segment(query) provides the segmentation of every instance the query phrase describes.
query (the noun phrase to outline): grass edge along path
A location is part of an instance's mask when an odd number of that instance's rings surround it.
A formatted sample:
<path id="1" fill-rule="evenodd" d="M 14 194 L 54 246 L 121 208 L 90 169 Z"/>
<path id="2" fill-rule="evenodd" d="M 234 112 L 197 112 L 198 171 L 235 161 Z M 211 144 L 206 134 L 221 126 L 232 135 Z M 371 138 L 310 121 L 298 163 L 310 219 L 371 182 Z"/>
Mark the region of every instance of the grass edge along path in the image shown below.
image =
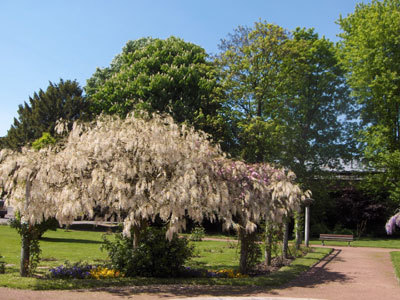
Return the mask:
<path id="1" fill-rule="evenodd" d="M 252 286 L 259 286 L 269 288 L 276 288 L 292 280 L 316 264 L 321 260 L 331 253 L 333 249 L 329 248 L 313 248 L 313 251 L 308 253 L 306 256 L 294 260 L 291 265 L 282 268 L 278 271 L 268 275 L 262 276 L 243 278 L 149 278 L 129 278 L 107 279 L 96 280 L 94 279 L 70 279 L 66 280 L 56 279 L 28 278 L 17 277 L 9 273 L 0 275 L 0 286 L 5 287 L 19 289 L 46 290 L 90 289 L 91 288 L 123 286 L 136 286 L 168 284 L 208 285 Z"/>
<path id="2" fill-rule="evenodd" d="M 400 249 L 400 239 L 398 238 L 359 238 L 350 243 L 351 248 L 352 247 L 362 247 L 379 248 Z M 325 245 L 328 246 L 341 246 L 346 247 L 348 243 L 347 242 L 335 241 L 325 241 Z M 310 244 L 312 245 L 319 246 L 323 245 L 321 241 L 317 239 L 311 239 Z"/>
<path id="3" fill-rule="evenodd" d="M 394 252 L 390 252 L 391 259 L 395 273 L 397 280 L 400 286 L 400 251 L 392 251 Z"/>

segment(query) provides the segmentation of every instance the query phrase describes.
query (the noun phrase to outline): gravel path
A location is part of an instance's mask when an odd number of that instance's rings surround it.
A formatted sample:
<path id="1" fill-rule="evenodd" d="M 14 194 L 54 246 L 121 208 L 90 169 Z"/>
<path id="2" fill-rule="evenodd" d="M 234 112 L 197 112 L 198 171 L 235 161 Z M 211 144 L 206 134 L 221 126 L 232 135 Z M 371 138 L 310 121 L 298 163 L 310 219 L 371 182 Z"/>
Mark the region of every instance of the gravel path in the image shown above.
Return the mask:
<path id="1" fill-rule="evenodd" d="M 333 253 L 311 269 L 301 277 L 277 289 L 267 290 L 256 287 L 197 286 L 181 286 L 177 285 L 157 286 L 111 288 L 92 290 L 68 291 L 35 291 L 0 288 L 0 299 L 22 299 L 33 300 L 52 299 L 63 300 L 82 299 L 86 300 L 125 299 L 143 300 L 185 298 L 198 297 L 198 299 L 226 299 L 256 299 L 323 299 L 357 300 L 357 299 L 370 300 L 383 299 L 388 300 L 400 299 L 400 287 L 394 273 L 389 252 L 396 250 L 376 248 L 336 247 Z"/>

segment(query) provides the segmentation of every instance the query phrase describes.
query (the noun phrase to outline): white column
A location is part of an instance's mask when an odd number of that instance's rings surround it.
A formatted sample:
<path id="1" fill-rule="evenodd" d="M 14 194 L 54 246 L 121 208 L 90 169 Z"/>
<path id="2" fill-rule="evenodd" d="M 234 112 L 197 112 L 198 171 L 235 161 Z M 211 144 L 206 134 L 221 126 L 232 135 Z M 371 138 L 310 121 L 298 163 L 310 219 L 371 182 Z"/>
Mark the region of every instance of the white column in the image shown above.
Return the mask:
<path id="1" fill-rule="evenodd" d="M 305 208 L 305 246 L 308 247 L 309 247 L 309 243 L 310 229 L 310 205 L 307 205 Z"/>

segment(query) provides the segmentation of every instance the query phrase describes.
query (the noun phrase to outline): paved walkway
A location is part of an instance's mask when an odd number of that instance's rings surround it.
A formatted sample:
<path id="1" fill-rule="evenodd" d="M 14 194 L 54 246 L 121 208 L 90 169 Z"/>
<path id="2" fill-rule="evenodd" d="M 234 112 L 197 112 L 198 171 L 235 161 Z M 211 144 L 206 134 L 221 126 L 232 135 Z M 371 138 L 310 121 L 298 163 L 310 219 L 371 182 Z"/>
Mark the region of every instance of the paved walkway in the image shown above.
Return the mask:
<path id="1" fill-rule="evenodd" d="M 177 285 L 134 287 L 112 288 L 100 289 L 93 291 L 38 291 L 16 290 L 4 288 L 0 288 L 0 299 L 24 299 L 31 300 L 52 299 L 63 300 L 82 299 L 86 300 L 125 299 L 143 300 L 168 299 L 185 299 L 195 297 L 199 299 L 217 299 L 221 300 L 230 299 L 240 300 L 245 299 L 305 299 L 372 300 L 381 299 L 390 300 L 400 299 L 400 286 L 395 276 L 390 258 L 389 252 L 394 251 L 389 249 L 345 247 L 335 247 L 334 252 L 299 278 L 277 289 L 267 290 L 257 287 L 196 286 L 181 286 Z"/>

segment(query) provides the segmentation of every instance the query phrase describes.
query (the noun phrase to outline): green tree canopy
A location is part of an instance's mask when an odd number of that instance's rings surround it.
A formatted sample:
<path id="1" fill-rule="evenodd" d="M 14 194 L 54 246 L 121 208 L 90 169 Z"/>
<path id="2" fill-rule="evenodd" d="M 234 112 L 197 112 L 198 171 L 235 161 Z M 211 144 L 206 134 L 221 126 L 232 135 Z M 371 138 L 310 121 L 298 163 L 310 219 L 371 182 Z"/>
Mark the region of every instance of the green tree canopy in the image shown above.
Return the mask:
<path id="1" fill-rule="evenodd" d="M 212 134 L 216 140 L 221 140 L 225 133 L 222 119 L 218 113 L 221 108 L 220 89 L 217 82 L 216 69 L 208 57 L 204 49 L 194 44 L 186 42 L 176 37 L 171 37 L 164 40 L 147 38 L 128 42 L 121 54 L 117 55 L 109 68 L 100 69 L 88 80 L 86 90 L 92 103 L 93 110 L 97 113 L 117 114 L 123 116 L 133 110 L 145 110 L 149 112 L 169 113 L 179 123 L 185 122 Z"/>
<path id="2" fill-rule="evenodd" d="M 17 149 L 41 137 L 45 131 L 53 135 L 56 122 L 61 118 L 68 121 L 70 128 L 73 122 L 88 115 L 88 105 L 85 99 L 82 95 L 83 92 L 76 81 L 67 80 L 65 81 L 61 79 L 59 83 L 55 84 L 51 82 L 45 91 L 41 90 L 29 98 L 29 103 L 25 102 L 23 105 L 19 105 L 18 112 L 18 119 L 14 117 L 14 123 L 8 131 L 6 136 L 3 139 L 3 147 Z"/>
<path id="3" fill-rule="evenodd" d="M 84 88 L 86 94 L 89 98 L 95 94 L 107 80 L 111 78 L 114 74 L 120 72 L 122 65 L 123 65 L 128 54 L 140 49 L 141 49 L 150 43 L 154 41 L 154 39 L 149 37 L 136 40 L 129 40 L 123 48 L 121 53 L 115 56 L 111 63 L 109 67 L 101 68 L 97 68 L 95 72 L 92 77 L 88 79 L 85 87 Z"/>
<path id="4" fill-rule="evenodd" d="M 311 29 L 298 29 L 291 33 L 278 26 L 258 21 L 253 28 L 240 27 L 221 44 L 222 53 L 218 59 L 223 71 L 223 84 L 227 92 L 228 103 L 232 109 L 232 119 L 236 126 L 242 157 L 248 161 L 265 161 L 274 162 L 294 170 L 302 182 L 306 180 L 311 170 L 316 172 L 321 166 L 338 163 L 338 158 L 346 155 L 345 142 L 346 122 L 345 115 L 353 110 L 349 98 L 342 71 L 337 62 L 334 44 L 325 38 L 321 38 Z"/>
<path id="5" fill-rule="evenodd" d="M 343 31 L 340 36 L 342 40 L 340 44 L 340 56 L 341 62 L 346 69 L 348 82 L 362 110 L 361 119 L 364 127 L 361 133 L 361 139 L 365 156 L 372 164 L 375 170 L 383 171 L 373 177 L 378 180 L 378 186 L 385 186 L 390 192 L 393 199 L 400 200 L 400 187 L 398 183 L 400 179 L 400 34 L 400 0 L 390 0 L 378 1 L 374 0 L 368 4 L 358 4 L 353 13 L 344 18 L 342 16 L 338 21 Z"/>

